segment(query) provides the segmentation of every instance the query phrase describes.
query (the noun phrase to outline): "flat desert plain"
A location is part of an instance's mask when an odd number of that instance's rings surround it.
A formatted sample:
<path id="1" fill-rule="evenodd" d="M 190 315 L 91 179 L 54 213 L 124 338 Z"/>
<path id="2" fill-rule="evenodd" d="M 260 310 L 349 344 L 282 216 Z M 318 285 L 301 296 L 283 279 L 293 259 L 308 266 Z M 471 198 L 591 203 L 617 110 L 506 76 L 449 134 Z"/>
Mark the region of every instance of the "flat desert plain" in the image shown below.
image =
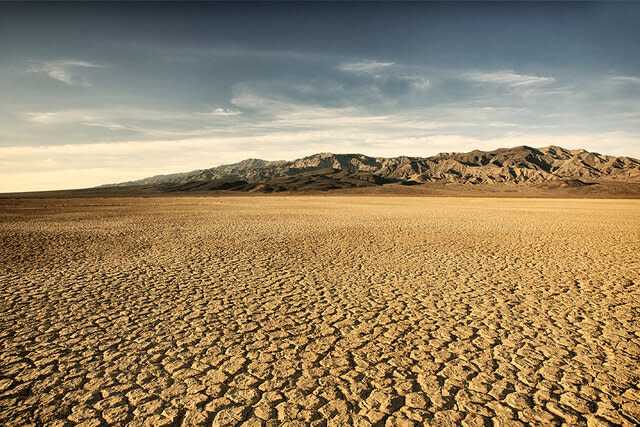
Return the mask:
<path id="1" fill-rule="evenodd" d="M 0 199 L 0 424 L 7 425 L 262 425 L 573 425 L 637 425 L 640 420 L 640 200 L 502 199 L 325 195 L 317 196 L 56 198 Z"/>

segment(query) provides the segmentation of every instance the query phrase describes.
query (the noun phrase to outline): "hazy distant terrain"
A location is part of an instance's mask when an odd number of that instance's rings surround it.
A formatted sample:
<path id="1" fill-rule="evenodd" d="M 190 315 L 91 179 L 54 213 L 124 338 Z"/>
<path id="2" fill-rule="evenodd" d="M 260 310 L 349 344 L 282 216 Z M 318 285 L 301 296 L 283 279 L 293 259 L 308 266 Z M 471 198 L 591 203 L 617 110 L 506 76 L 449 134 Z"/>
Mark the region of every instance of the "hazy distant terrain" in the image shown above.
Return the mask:
<path id="1" fill-rule="evenodd" d="M 344 196 L 165 197 L 0 199 L 0 423 L 4 425 L 240 425 L 261 426 L 290 425 L 335 426 L 354 425 L 577 426 L 638 425 L 640 421 L 640 258 L 640 200 L 551 200 Z"/>
<path id="2" fill-rule="evenodd" d="M 640 161 L 632 158 L 603 155 L 582 150 L 569 150 L 552 146 L 537 149 L 523 146 L 486 152 L 476 150 L 468 153 L 443 153 L 430 157 L 400 157 L 390 158 L 370 157 L 360 154 L 342 154 L 322 153 L 292 161 L 269 161 L 250 159 L 238 163 L 184 173 L 156 176 L 136 181 L 113 185 L 107 187 L 135 186 L 160 189 L 167 191 L 187 191 L 218 190 L 264 192 L 331 190 L 338 189 L 379 186 L 387 184 L 416 185 L 430 183 L 491 185 L 502 184 L 520 184 L 535 188 L 548 189 L 559 187 L 580 187 L 599 184 L 605 192 L 608 183 L 640 184 Z"/>

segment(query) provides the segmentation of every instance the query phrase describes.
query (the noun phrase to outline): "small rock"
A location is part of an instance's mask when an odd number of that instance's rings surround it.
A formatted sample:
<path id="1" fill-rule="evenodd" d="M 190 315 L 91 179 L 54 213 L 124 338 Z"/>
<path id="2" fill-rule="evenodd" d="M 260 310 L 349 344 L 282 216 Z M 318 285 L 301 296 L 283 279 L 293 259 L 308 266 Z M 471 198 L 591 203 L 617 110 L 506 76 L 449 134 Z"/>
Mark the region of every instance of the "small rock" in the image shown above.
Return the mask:
<path id="1" fill-rule="evenodd" d="M 404 398 L 405 400 L 405 405 L 412 408 L 422 409 L 426 409 L 429 405 L 429 398 L 423 393 L 416 392 L 407 394 Z"/>

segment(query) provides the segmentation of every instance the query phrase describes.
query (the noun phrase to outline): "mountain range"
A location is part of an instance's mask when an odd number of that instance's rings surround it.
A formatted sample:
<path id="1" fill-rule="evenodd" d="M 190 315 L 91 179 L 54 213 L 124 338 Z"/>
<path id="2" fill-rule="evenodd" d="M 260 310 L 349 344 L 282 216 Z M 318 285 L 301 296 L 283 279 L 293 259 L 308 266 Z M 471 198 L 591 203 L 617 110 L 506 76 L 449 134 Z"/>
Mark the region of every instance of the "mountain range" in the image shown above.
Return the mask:
<path id="1" fill-rule="evenodd" d="M 458 184 L 516 184 L 549 188 L 556 186 L 587 186 L 605 182 L 622 183 L 640 183 L 640 160 L 628 157 L 604 155 L 580 149 L 570 150 L 555 146 L 539 148 L 521 146 L 490 151 L 475 150 L 467 153 L 442 153 L 429 157 L 372 157 L 361 154 L 344 154 L 320 153 L 292 161 L 267 161 L 259 159 L 249 159 L 236 163 L 182 173 L 155 176 L 135 181 L 108 185 L 101 188 L 128 187 L 152 188 L 164 191 L 241 191 L 262 192 L 307 191 L 380 186 L 387 184 L 414 185 L 433 183 Z"/>

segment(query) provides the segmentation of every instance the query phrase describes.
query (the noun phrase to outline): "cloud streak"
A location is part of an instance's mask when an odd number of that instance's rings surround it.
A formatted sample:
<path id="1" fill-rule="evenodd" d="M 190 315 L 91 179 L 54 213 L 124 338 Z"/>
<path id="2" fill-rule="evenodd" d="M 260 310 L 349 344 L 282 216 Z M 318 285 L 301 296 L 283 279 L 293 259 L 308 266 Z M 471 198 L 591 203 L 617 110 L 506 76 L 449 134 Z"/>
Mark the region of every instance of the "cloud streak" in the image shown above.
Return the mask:
<path id="1" fill-rule="evenodd" d="M 86 61 L 78 60 L 58 60 L 56 61 L 49 61 L 38 64 L 33 64 L 28 67 L 28 71 L 33 72 L 46 74 L 50 78 L 70 86 L 76 85 L 83 86 L 91 86 L 83 77 L 79 75 L 79 70 L 90 68 L 102 68 L 102 66 L 98 64 Z"/>
<path id="2" fill-rule="evenodd" d="M 242 115 L 241 111 L 220 107 L 204 112 L 194 112 L 166 111 L 118 106 L 112 107 L 62 110 L 58 111 L 30 112 L 25 114 L 26 119 L 33 123 L 44 126 L 67 125 L 78 125 L 109 128 L 110 129 L 128 129 L 135 130 L 140 128 L 143 123 L 163 122 L 161 127 L 157 127 L 158 132 L 166 127 L 165 123 L 186 122 L 194 122 L 193 126 L 201 126 L 201 122 L 213 119 Z"/>
<path id="3" fill-rule="evenodd" d="M 217 116 L 233 116 L 241 114 L 241 112 L 236 110 L 232 110 L 224 108 L 217 108 L 208 113 L 202 113 L 206 115 Z"/>
<path id="4" fill-rule="evenodd" d="M 463 77 L 469 80 L 481 83 L 504 85 L 515 88 L 519 87 L 551 83 L 556 80 L 552 77 L 544 77 L 533 75 L 516 73 L 512 71 L 494 71 L 490 72 L 472 72 L 464 74 Z"/>
<path id="5" fill-rule="evenodd" d="M 376 74 L 383 70 L 387 69 L 395 64 L 392 62 L 382 62 L 374 60 L 365 60 L 361 61 L 351 62 L 346 62 L 339 65 L 338 69 L 342 71 L 354 73 Z"/>
<path id="6" fill-rule="evenodd" d="M 616 82 L 625 83 L 629 83 L 640 84 L 640 77 L 632 76 L 615 76 L 611 78 L 611 79 Z"/>

